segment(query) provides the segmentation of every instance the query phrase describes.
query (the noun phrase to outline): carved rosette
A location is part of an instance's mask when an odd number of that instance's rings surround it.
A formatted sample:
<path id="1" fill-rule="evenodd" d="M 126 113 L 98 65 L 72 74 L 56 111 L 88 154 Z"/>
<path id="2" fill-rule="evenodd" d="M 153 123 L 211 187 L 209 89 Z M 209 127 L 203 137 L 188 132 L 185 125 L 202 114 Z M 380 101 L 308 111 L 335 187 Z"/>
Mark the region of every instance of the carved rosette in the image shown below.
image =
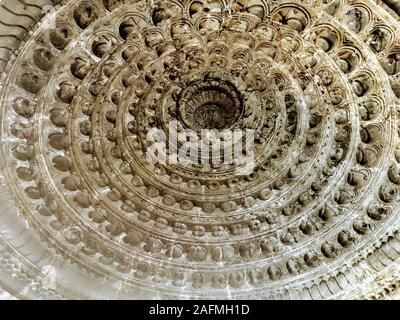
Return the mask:
<path id="1" fill-rule="evenodd" d="M 36 240 L 13 257 L 20 262 L 20 272 L 35 278 L 43 287 L 44 265 L 54 266 L 54 297 L 103 298 L 207 298 L 312 299 L 363 297 L 375 296 L 362 285 L 370 286 L 371 277 L 392 274 L 400 253 L 399 221 L 400 163 L 397 110 L 400 96 L 399 22 L 393 8 L 370 1 L 268 1 L 264 0 L 212 1 L 133 1 L 70 0 L 61 2 L 52 14 L 45 15 L 13 53 L 1 79 L 1 157 L 5 207 L 0 244 L 9 250 L 25 243 L 19 237 Z M 153 144 L 145 137 L 150 129 L 159 128 L 168 134 L 171 122 L 177 122 L 178 130 L 191 129 L 197 134 L 203 129 L 253 129 L 255 137 L 255 170 L 249 174 L 239 174 L 246 164 L 187 164 L 179 163 L 149 164 L 145 154 Z M 30 286 L 26 297 L 38 296 Z M 389 277 L 392 291 L 398 283 Z"/>

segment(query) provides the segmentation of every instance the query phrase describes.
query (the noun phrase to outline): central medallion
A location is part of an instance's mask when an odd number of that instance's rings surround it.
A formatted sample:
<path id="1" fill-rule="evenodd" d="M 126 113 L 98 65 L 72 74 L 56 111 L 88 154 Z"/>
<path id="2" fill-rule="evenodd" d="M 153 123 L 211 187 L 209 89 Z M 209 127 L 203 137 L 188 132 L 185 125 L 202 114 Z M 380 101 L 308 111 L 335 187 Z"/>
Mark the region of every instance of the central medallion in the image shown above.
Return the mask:
<path id="1" fill-rule="evenodd" d="M 239 92 L 233 84 L 227 81 L 216 79 L 207 79 L 191 83 L 181 94 L 178 104 L 179 116 L 181 121 L 189 128 L 198 131 L 205 129 L 215 129 L 222 130 L 232 128 L 239 119 L 243 111 L 243 107 Z"/>

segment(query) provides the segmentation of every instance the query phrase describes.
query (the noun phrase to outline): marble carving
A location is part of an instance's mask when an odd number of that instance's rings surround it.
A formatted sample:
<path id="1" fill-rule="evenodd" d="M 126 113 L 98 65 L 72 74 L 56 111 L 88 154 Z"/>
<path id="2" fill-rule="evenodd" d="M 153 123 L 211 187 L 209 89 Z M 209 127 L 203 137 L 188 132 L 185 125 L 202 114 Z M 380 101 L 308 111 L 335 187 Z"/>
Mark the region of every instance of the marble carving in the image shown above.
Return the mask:
<path id="1" fill-rule="evenodd" d="M 22 299 L 395 299 L 399 295 L 400 275 L 400 1 L 339 0 L 1 0 L 0 5 L 0 297 Z M 147 163 L 146 152 L 152 146 L 145 135 L 152 127 L 168 132 L 171 121 L 178 123 L 178 130 L 229 129 L 254 131 L 254 171 L 240 175 L 242 163 Z"/>

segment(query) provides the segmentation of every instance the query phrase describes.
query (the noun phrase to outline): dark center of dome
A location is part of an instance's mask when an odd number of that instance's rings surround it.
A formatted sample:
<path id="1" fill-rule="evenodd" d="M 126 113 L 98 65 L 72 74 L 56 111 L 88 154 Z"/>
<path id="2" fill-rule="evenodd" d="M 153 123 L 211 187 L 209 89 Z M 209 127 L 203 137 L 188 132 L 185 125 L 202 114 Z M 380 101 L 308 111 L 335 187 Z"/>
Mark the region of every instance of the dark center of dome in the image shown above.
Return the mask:
<path id="1" fill-rule="evenodd" d="M 238 120 L 242 112 L 242 104 L 239 93 L 233 84 L 222 80 L 204 80 L 193 83 L 184 90 L 181 95 L 178 104 L 179 116 L 181 121 L 189 128 L 194 130 L 211 129 L 216 129 L 221 130 L 231 128 Z"/>

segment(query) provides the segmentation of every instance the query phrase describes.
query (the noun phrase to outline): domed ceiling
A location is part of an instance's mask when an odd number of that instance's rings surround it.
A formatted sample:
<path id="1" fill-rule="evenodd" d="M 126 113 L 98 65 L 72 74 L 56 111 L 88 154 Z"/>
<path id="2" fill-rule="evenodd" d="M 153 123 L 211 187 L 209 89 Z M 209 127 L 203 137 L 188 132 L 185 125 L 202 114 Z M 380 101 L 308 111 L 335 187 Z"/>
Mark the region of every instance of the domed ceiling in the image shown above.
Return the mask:
<path id="1" fill-rule="evenodd" d="M 1 133 L 0 166 L 0 297 L 7 299 L 359 299 L 396 297 L 400 274 L 400 160 L 398 110 L 400 94 L 400 1 L 314 0 L 187 0 L 140 1 L 130 0 L 3 0 L 0 4 Z M 163 138 L 167 144 L 176 137 L 178 148 L 193 140 L 180 134 L 189 131 L 197 139 L 205 129 L 247 133 L 238 139 L 254 140 L 251 149 L 244 147 L 238 151 L 252 161 L 221 161 L 222 153 L 214 153 L 212 163 L 200 157 L 197 163 L 181 161 L 149 161 L 148 153 Z M 149 132 L 165 132 L 165 137 L 149 139 Z M 225 146 L 229 141 L 221 136 L 218 144 Z M 174 154 L 170 148 L 163 156 Z"/>

